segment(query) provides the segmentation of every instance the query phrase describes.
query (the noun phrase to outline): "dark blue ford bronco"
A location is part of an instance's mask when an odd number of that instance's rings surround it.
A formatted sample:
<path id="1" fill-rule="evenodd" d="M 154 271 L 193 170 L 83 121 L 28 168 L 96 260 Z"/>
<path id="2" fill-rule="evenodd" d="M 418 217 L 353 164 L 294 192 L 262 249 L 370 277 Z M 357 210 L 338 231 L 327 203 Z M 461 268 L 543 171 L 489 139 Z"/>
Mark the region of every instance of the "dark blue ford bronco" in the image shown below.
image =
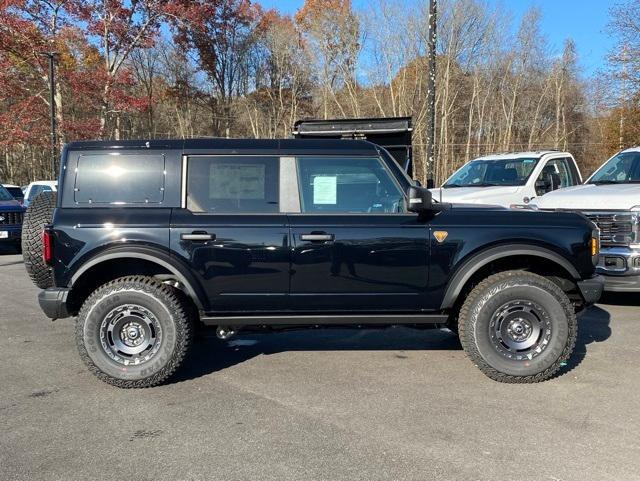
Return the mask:
<path id="1" fill-rule="evenodd" d="M 215 327 L 221 339 L 246 330 L 272 330 L 324 326 L 380 327 L 401 324 L 419 329 L 445 325 L 457 333 L 470 360 L 491 379 L 506 382 L 537 382 L 551 377 L 570 356 L 578 333 L 576 314 L 599 299 L 604 282 L 594 274 L 598 256 L 598 232 L 594 224 L 580 214 L 444 204 L 433 201 L 429 191 L 415 184 L 384 149 L 366 141 L 350 140 L 190 140 L 73 142 L 63 150 L 58 194 L 44 193 L 29 206 L 24 232 L 39 243 L 25 255 L 27 269 L 41 290 L 38 301 L 49 318 L 77 317 L 76 340 L 82 360 L 99 379 L 121 387 L 149 387 L 163 382 L 179 368 L 189 348 L 197 322 Z"/>
<path id="2" fill-rule="evenodd" d="M 16 247 L 20 247 L 21 241 L 21 235 L 24 209 L 20 204 L 6 188 L 0 184 L 0 245 L 10 244 Z"/>

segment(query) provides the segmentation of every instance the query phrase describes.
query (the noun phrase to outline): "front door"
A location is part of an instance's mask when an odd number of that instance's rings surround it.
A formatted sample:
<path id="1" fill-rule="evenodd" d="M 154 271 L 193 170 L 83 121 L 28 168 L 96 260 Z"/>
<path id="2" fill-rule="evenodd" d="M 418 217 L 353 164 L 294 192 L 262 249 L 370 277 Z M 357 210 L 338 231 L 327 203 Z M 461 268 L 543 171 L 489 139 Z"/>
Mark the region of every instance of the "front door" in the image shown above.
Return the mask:
<path id="1" fill-rule="evenodd" d="M 279 176 L 280 164 L 279 157 L 261 156 L 194 156 L 188 158 L 183 174 L 186 178 L 183 208 L 173 210 L 171 225 L 171 248 L 189 265 L 209 300 L 208 310 L 212 313 L 247 313 L 257 311 L 285 309 L 289 288 L 289 251 L 287 217 L 280 212 Z"/>
<path id="2" fill-rule="evenodd" d="M 404 194 L 384 162 L 376 158 L 300 157 L 296 159 L 300 196 L 300 214 L 289 214 L 292 243 L 291 307 L 297 311 L 330 310 L 339 311 L 414 311 L 426 305 L 429 254 L 427 225 L 414 214 L 406 212 Z"/>

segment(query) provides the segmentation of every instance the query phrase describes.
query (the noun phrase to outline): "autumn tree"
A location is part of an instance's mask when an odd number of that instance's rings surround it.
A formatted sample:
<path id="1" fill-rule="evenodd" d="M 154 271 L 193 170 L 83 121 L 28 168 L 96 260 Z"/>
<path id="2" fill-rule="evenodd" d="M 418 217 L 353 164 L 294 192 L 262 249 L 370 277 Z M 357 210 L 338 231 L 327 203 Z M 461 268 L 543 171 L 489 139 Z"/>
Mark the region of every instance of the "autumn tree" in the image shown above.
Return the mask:
<path id="1" fill-rule="evenodd" d="M 90 40 L 99 45 L 103 64 L 97 79 L 101 88 L 100 123 L 99 137 L 109 136 L 107 129 L 109 121 L 114 120 L 113 135 L 116 139 L 120 139 L 120 113 L 125 110 L 145 108 L 147 99 L 129 95 L 127 91 L 132 82 L 132 73 L 126 66 L 126 61 L 135 50 L 152 47 L 157 37 L 161 21 L 168 15 L 174 16 L 178 13 L 173 2 L 166 0 L 134 0 L 127 2 L 120 0 L 69 0 L 68 8 L 75 18 L 79 20 L 86 29 Z"/>
<path id="2" fill-rule="evenodd" d="M 300 116 L 307 113 L 308 102 L 313 86 L 309 67 L 310 57 L 306 44 L 291 17 L 279 15 L 275 10 L 264 12 L 259 21 L 256 30 L 257 41 L 254 53 L 255 90 L 247 94 L 241 102 L 251 129 L 251 135 L 255 137 L 284 137 L 288 135 L 293 124 Z"/>
<path id="3" fill-rule="evenodd" d="M 181 4 L 182 8 L 182 16 L 189 21 L 174 22 L 175 36 L 177 42 L 196 53 L 200 67 L 206 75 L 211 85 L 211 95 L 210 99 L 213 135 L 230 136 L 232 124 L 232 101 L 234 97 L 245 94 L 249 89 L 250 67 L 250 54 L 256 41 L 255 29 L 261 10 L 248 0 L 183 0 Z"/>
<path id="4" fill-rule="evenodd" d="M 356 67 L 359 53 L 362 45 L 360 35 L 359 21 L 352 9 L 350 0 L 306 0 L 301 9 L 296 12 L 295 19 L 300 29 L 305 35 L 315 55 L 319 79 L 321 84 L 322 110 L 323 118 L 329 118 L 331 101 L 337 109 L 341 117 L 360 116 Z M 336 95 L 341 89 L 346 95 L 347 101 L 346 108 Z"/>

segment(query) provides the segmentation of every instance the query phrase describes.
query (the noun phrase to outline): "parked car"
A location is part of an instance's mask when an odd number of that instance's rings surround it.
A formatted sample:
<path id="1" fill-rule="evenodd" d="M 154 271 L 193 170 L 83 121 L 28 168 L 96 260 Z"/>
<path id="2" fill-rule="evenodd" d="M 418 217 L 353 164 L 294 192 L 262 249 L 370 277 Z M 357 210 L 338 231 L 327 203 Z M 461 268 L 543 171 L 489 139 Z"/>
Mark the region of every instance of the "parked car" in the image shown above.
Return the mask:
<path id="1" fill-rule="evenodd" d="M 23 203 L 24 196 L 24 192 L 22 191 L 21 187 L 15 185 L 9 184 L 3 184 L 3 187 L 12 195 L 14 199 L 20 203 L 21 206 Z"/>
<path id="2" fill-rule="evenodd" d="M 596 223 L 600 230 L 602 246 L 597 271 L 605 276 L 605 289 L 609 291 L 640 291 L 640 146 L 621 151 L 608 160 L 581 185 L 549 194 L 536 200 L 531 204 L 540 209 L 569 210 L 580 211 Z"/>
<path id="3" fill-rule="evenodd" d="M 525 152 L 484 156 L 470 161 L 452 174 L 443 184 L 441 188 L 431 190 L 435 199 L 440 199 L 445 202 L 501 205 L 507 207 L 514 205 L 528 204 L 531 200 L 555 190 L 580 184 L 582 180 L 580 172 L 573 156 L 569 152 L 547 151 Z"/>
<path id="4" fill-rule="evenodd" d="M 57 192 L 57 181 L 34 181 L 29 184 L 26 188 L 24 192 L 24 197 L 23 204 L 26 208 L 33 199 L 43 192 Z"/>
<path id="5" fill-rule="evenodd" d="M 17 247 L 20 247 L 21 235 L 23 221 L 24 209 L 21 205 L 5 187 L 0 184 L 0 244 L 12 244 Z"/>
<path id="6" fill-rule="evenodd" d="M 576 314 L 599 298 L 603 282 L 595 273 L 598 243 L 596 226 L 579 213 L 546 213 L 485 206 L 454 205 L 434 202 L 428 189 L 417 186 L 383 148 L 362 140 L 299 140 L 192 139 L 135 141 L 73 142 L 63 150 L 59 193 L 41 193 L 28 208 L 24 237 L 42 242 L 38 248 L 25 249 L 26 268 L 41 290 L 40 306 L 50 318 L 77 316 L 75 335 L 81 358 L 98 378 L 120 387 L 149 387 L 163 382 L 181 365 L 190 345 L 195 322 L 213 326 L 223 340 L 241 330 L 271 330 L 339 325 L 355 328 L 403 324 L 417 328 L 448 326 L 459 335 L 467 355 L 488 377 L 501 382 L 538 382 L 553 376 L 572 353 L 577 333 Z"/>

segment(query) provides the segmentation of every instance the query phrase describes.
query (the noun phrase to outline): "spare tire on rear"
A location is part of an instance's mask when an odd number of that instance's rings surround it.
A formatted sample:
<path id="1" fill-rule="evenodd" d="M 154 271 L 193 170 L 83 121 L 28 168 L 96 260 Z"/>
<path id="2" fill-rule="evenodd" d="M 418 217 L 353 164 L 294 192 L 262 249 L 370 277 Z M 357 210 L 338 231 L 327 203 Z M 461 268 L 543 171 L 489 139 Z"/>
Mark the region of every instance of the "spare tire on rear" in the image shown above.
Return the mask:
<path id="1" fill-rule="evenodd" d="M 47 191 L 41 193 L 30 202 L 25 214 L 22 231 L 22 249 L 25 267 L 30 277 L 36 286 L 43 289 L 53 286 L 53 280 L 50 268 L 44 263 L 43 256 L 43 248 L 42 233 L 45 225 L 51 223 L 53 212 L 56 204 L 57 192 Z"/>

